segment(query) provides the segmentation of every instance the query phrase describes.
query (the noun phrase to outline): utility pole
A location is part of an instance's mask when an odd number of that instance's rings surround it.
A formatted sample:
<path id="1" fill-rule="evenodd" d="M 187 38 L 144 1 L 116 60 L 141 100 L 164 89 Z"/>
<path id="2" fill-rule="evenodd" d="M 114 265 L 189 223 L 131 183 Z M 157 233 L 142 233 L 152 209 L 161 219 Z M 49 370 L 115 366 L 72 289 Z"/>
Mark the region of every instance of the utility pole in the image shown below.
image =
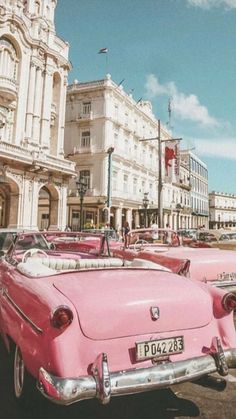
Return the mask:
<path id="1" fill-rule="evenodd" d="M 158 121 L 158 138 L 157 136 L 158 142 L 158 224 L 159 228 L 162 228 L 163 226 L 163 209 L 162 190 L 163 186 L 162 177 L 162 158 L 161 135 L 160 118 Z"/>
<path id="2" fill-rule="evenodd" d="M 158 121 L 158 133 L 157 137 L 152 138 L 142 139 L 139 141 L 148 141 L 157 140 L 158 142 L 158 226 L 159 228 L 163 228 L 163 203 L 162 194 L 163 184 L 162 163 L 162 143 L 164 143 L 174 141 L 179 141 L 183 139 L 181 138 L 174 138 L 166 140 L 161 140 L 161 123 L 159 118 Z"/>

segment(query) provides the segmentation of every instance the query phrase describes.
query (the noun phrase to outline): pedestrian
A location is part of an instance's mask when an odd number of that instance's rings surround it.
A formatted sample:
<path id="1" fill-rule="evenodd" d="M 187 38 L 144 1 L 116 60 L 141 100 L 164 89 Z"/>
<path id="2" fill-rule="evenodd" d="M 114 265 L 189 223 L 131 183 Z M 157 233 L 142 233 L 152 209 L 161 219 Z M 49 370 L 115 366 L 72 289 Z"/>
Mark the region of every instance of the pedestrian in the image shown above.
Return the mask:
<path id="1" fill-rule="evenodd" d="M 126 249 L 129 245 L 130 239 L 129 233 L 130 231 L 130 227 L 128 222 L 127 220 L 124 224 L 123 231 L 124 242 L 124 246 Z"/>
<path id="2" fill-rule="evenodd" d="M 170 226 L 167 222 L 166 226 L 165 237 L 165 243 L 167 244 L 171 244 L 172 242 L 172 235 L 170 227 Z"/>

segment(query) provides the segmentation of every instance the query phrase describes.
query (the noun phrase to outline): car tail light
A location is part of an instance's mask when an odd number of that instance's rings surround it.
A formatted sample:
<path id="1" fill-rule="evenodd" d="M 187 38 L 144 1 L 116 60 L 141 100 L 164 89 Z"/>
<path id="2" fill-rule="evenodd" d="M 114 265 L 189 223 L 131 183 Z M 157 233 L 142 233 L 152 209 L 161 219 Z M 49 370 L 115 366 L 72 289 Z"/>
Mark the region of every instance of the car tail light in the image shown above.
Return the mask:
<path id="1" fill-rule="evenodd" d="M 59 306 L 54 312 L 52 316 L 52 324 L 54 327 L 59 329 L 68 327 L 71 323 L 73 319 L 73 314 L 69 307 L 63 306 Z"/>
<path id="2" fill-rule="evenodd" d="M 228 312 L 230 312 L 236 309 L 236 295 L 232 293 L 228 293 L 223 297 L 222 304 L 223 308 Z"/>

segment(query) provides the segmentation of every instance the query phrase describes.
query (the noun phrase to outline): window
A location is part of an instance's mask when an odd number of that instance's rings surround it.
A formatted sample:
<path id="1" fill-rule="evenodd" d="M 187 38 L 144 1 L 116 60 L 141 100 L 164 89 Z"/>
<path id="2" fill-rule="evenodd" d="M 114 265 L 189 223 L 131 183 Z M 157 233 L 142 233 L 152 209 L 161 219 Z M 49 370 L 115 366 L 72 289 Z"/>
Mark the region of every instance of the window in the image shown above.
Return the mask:
<path id="1" fill-rule="evenodd" d="M 90 187 L 90 171 L 88 170 L 83 170 L 79 172 L 79 176 L 86 185 L 88 190 Z"/>
<path id="2" fill-rule="evenodd" d="M 83 102 L 83 114 L 90 114 L 91 110 L 91 103 L 90 101 L 88 102 Z"/>
<path id="3" fill-rule="evenodd" d="M 137 194 L 137 178 L 134 178 L 133 181 L 133 194 Z"/>
<path id="4" fill-rule="evenodd" d="M 123 180 L 123 188 L 124 192 L 128 192 L 128 175 L 124 175 Z"/>
<path id="5" fill-rule="evenodd" d="M 112 174 L 112 178 L 113 190 L 116 191 L 117 189 L 117 179 L 118 173 L 115 171 L 114 170 Z"/>
<path id="6" fill-rule="evenodd" d="M 82 131 L 81 142 L 81 147 L 84 148 L 89 148 L 90 146 L 90 131 L 84 131 L 83 133 Z"/>

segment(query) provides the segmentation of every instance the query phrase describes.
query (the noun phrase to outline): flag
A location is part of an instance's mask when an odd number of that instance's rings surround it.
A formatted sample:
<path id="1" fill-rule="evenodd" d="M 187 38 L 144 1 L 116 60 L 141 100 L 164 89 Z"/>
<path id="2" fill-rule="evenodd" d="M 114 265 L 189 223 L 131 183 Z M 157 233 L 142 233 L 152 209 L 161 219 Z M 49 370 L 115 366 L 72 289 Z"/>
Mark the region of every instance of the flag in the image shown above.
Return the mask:
<path id="1" fill-rule="evenodd" d="M 98 51 L 99 54 L 103 54 L 108 53 L 108 48 L 103 48 Z"/>
<path id="2" fill-rule="evenodd" d="M 165 177 L 166 182 L 169 182 L 173 180 L 172 177 L 173 173 L 177 178 L 179 175 L 180 155 L 179 156 L 180 141 L 178 140 L 169 140 L 171 141 L 167 141 L 167 143 L 165 147 Z"/>

